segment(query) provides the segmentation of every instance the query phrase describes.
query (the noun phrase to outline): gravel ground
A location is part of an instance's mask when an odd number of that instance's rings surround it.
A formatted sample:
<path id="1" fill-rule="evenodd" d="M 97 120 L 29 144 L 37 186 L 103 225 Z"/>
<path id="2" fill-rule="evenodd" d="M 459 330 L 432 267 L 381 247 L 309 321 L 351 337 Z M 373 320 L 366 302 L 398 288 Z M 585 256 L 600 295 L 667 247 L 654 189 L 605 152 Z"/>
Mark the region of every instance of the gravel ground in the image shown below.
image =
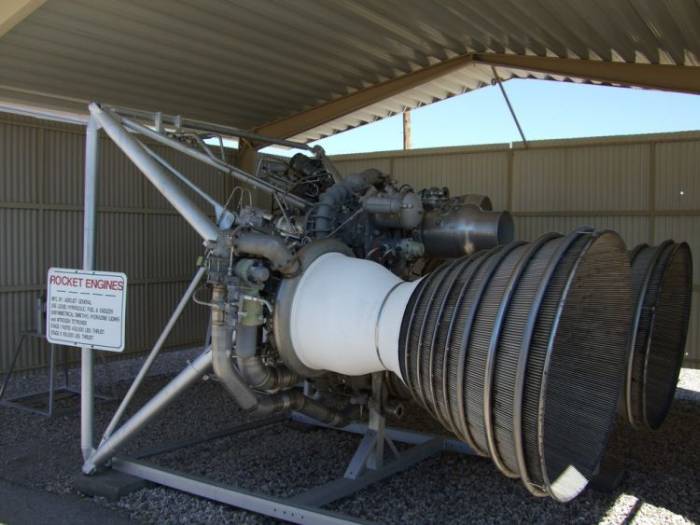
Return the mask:
<path id="1" fill-rule="evenodd" d="M 612 494 L 602 494 L 589 489 L 568 505 L 531 497 L 518 481 L 504 478 L 488 460 L 448 453 L 427 460 L 413 468 L 327 508 L 380 523 L 501 523 L 524 522 L 549 523 L 700 523 L 700 495 L 698 480 L 700 457 L 697 436 L 700 431 L 700 371 L 685 370 L 682 374 L 678 398 L 665 425 L 657 432 L 635 432 L 620 424 L 613 438 L 611 450 L 624 458 L 626 473 L 621 486 Z M 309 428 L 293 423 L 281 423 L 153 458 L 159 464 L 229 484 L 285 497 L 342 475 L 360 437 L 336 431 Z M 28 487 L 42 489 L 55 494 L 77 494 L 72 483 L 81 463 L 79 444 L 79 417 L 76 400 L 68 400 L 71 410 L 50 420 L 0 406 L 0 478 Z M 126 453 L 217 430 L 246 419 L 215 381 L 200 382 L 128 446 Z M 115 503 L 96 498 L 99 503 L 141 523 L 271 523 L 275 521 L 162 487 L 150 487 L 134 493 Z M 192 353 L 170 353 L 155 375 L 147 380 L 136 402 L 137 406 L 158 390 Z M 96 412 L 98 430 L 104 428 L 116 406 L 116 402 L 99 403 Z M 114 369 L 115 377 L 128 377 L 139 363 L 120 362 Z M 416 428 L 435 428 L 432 421 L 419 413 L 412 416 Z M 124 394 L 130 382 L 118 382 L 117 393 Z M 25 379 L 24 386 L 42 381 L 40 375 Z"/>

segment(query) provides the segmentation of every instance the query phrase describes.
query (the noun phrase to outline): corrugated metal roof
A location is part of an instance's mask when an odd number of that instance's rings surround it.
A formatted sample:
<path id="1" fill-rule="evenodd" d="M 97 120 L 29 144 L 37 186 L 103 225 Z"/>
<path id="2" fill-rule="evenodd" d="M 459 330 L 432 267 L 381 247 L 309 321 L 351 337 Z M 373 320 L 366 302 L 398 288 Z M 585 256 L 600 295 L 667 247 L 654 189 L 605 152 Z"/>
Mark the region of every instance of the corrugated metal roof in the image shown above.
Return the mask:
<path id="1" fill-rule="evenodd" d="M 261 1 L 239 0 L 50 0 L 0 39 L 0 98 L 75 110 L 94 99 L 112 104 L 173 113 L 248 128 L 287 116 L 366 87 L 462 54 L 474 52 L 510 53 L 614 61 L 700 65 L 700 5 L 690 0 L 669 1 L 651 0 L 512 0 L 488 1 L 470 0 L 329 0 Z M 492 76 L 489 66 L 473 64 L 436 80 L 297 136 L 297 140 L 311 140 L 490 84 Z M 517 76 L 552 77 L 499 68 L 501 78 Z"/>

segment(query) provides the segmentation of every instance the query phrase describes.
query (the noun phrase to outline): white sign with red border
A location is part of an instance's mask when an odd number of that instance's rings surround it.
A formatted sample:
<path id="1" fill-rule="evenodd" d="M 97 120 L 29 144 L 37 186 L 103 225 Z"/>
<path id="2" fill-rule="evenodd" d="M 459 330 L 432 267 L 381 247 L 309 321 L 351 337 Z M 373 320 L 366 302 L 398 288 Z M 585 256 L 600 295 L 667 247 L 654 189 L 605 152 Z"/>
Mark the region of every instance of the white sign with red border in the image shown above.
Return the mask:
<path id="1" fill-rule="evenodd" d="M 123 351 L 125 344 L 125 333 L 127 277 L 124 273 L 52 268 L 48 271 L 47 288 L 47 323 L 46 330 L 47 338 L 50 343 L 72 346 L 86 346 L 94 349 L 117 352 Z"/>

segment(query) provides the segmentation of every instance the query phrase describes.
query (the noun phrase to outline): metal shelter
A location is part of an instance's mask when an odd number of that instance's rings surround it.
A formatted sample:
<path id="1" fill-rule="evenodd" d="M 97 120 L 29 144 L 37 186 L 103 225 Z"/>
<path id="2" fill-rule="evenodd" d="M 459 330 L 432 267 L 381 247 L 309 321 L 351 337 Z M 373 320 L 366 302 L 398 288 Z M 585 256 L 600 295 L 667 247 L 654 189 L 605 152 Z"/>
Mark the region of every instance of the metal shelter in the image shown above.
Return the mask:
<path id="1" fill-rule="evenodd" d="M 242 154 L 270 143 L 296 146 L 401 112 L 491 84 L 495 67 L 500 78 L 539 78 L 700 93 L 700 7 L 692 2 L 662 3 L 655 0 L 617 0 L 606 2 L 539 0 L 532 2 L 369 1 L 227 2 L 214 1 L 8 0 L 0 8 L 0 100 L 6 103 L 41 107 L 85 115 L 92 99 L 125 109 L 91 106 L 86 145 L 83 269 L 94 270 L 97 203 L 98 131 L 102 127 L 206 241 L 215 239 L 219 229 L 203 214 L 192 214 L 187 197 L 170 182 L 174 175 L 130 135 L 135 131 L 158 141 L 158 120 L 165 114 L 185 114 L 194 119 L 183 124 L 246 140 L 236 167 L 206 157 L 199 158 L 255 186 L 259 182 L 239 166 L 251 166 Z M 82 349 L 82 447 L 86 471 L 105 464 L 152 481 L 290 521 L 326 523 L 343 519 L 310 507 L 351 492 L 454 444 L 442 438 L 408 435 L 385 429 L 382 412 L 371 414 L 368 426 L 350 429 L 366 436 L 342 481 L 293 501 L 282 501 L 236 490 L 115 456 L 121 443 L 144 425 L 181 392 L 207 372 L 211 357 L 204 353 L 118 429 L 121 406 L 99 445 L 94 440 L 94 350 Z M 384 443 L 392 451 L 392 439 L 418 445 L 387 466 L 382 465 Z M 199 271 L 182 300 L 187 300 L 202 275 Z M 164 114 L 143 113 L 150 108 L 159 108 Z M 161 340 L 173 326 L 167 324 Z M 136 389 L 146 372 L 135 380 Z"/>
<path id="2" fill-rule="evenodd" d="M 422 2 L 415 0 L 265 2 L 197 0 L 139 2 L 135 0 L 6 0 L 0 7 L 0 99 L 86 114 L 87 102 L 97 100 L 124 107 L 186 114 L 190 117 L 258 131 L 264 135 L 307 142 L 493 83 L 493 65 L 501 78 L 536 78 L 700 92 L 700 8 L 691 1 L 622 0 L 586 2 L 549 0 L 488 2 L 479 0 Z"/>

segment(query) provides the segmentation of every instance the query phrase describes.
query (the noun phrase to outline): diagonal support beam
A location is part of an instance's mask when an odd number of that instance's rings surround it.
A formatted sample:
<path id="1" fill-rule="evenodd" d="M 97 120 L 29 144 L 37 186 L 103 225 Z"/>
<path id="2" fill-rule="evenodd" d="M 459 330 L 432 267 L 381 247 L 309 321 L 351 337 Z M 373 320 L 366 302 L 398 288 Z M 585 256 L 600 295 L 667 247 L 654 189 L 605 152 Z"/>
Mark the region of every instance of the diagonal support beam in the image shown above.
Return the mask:
<path id="1" fill-rule="evenodd" d="M 46 2 L 46 0 L 3 0 L 0 3 L 0 37 L 2 37 Z"/>
<path id="2" fill-rule="evenodd" d="M 212 354 L 210 349 L 199 356 L 147 402 L 107 439 L 101 443 L 97 449 L 86 459 L 83 465 L 83 473 L 92 474 L 100 467 L 109 462 L 119 449 L 139 432 L 151 421 L 162 412 L 180 395 L 203 377 L 211 368 Z"/>
<path id="3" fill-rule="evenodd" d="M 333 120 L 347 115 L 355 111 L 429 82 L 437 78 L 448 74 L 471 63 L 472 55 L 462 55 L 393 79 L 385 81 L 332 101 L 327 102 L 289 117 L 278 120 L 255 129 L 255 133 L 275 138 L 288 138 Z"/>
<path id="4" fill-rule="evenodd" d="M 473 55 L 474 62 L 484 64 L 584 79 L 628 86 L 696 94 L 700 94 L 700 67 L 668 65 L 609 62 L 562 58 L 486 53 Z"/>

